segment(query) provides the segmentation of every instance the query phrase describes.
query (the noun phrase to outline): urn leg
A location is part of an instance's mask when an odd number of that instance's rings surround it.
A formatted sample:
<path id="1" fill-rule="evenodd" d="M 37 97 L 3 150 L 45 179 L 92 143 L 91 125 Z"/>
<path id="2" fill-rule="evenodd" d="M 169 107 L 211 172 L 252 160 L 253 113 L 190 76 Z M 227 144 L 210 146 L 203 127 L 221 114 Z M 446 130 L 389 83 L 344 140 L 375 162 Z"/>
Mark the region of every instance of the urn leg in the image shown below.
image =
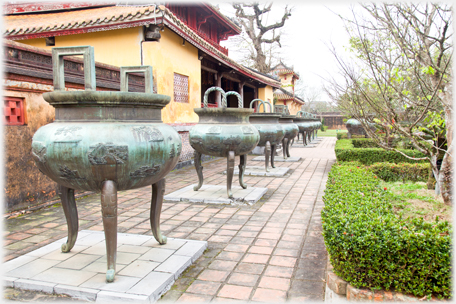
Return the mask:
<path id="1" fill-rule="evenodd" d="M 228 152 L 227 161 L 227 193 L 229 198 L 231 198 L 233 197 L 231 189 L 233 176 L 234 171 L 235 153 L 234 151 L 230 151 Z"/>
<path id="2" fill-rule="evenodd" d="M 68 231 L 68 238 L 66 243 L 61 245 L 61 251 L 66 253 L 70 251 L 73 247 L 76 241 L 78 233 L 78 218 L 77 207 L 75 202 L 74 193 L 74 189 L 72 189 L 59 185 L 59 195 L 61 199 L 62 205 L 66 219 L 67 223 Z"/>
<path id="3" fill-rule="evenodd" d="M 307 144 L 307 131 L 306 131 L 302 133 L 303 141 L 303 145 L 306 146 Z"/>
<path id="4" fill-rule="evenodd" d="M 194 153 L 194 161 L 195 167 L 198 177 L 198 185 L 195 185 L 193 189 L 195 190 L 193 191 L 197 191 L 202 187 L 203 181 L 203 174 L 202 172 L 203 168 L 201 164 L 201 160 L 202 154 L 199 152 L 195 150 Z"/>
<path id="5" fill-rule="evenodd" d="M 290 148 L 290 141 L 288 141 L 286 147 L 286 151 L 287 157 L 290 157 L 290 150 L 289 152 Z"/>
<path id="6" fill-rule="evenodd" d="M 289 142 L 288 138 L 283 137 L 285 138 L 282 140 L 283 152 L 283 158 L 286 159 L 287 159 L 287 149 Z"/>
<path id="7" fill-rule="evenodd" d="M 243 180 L 246 166 L 247 156 L 245 155 L 240 155 L 239 173 L 239 182 L 242 188 L 245 189 L 247 188 L 247 184 L 245 184 Z"/>
<path id="8" fill-rule="evenodd" d="M 163 198 L 165 190 L 165 177 L 154 184 L 152 184 L 152 197 L 151 201 L 150 220 L 151 228 L 155 239 L 162 245 L 167 244 L 167 237 L 161 234 L 160 227 L 160 218 L 163 201 Z"/>
<path id="9" fill-rule="evenodd" d="M 101 197 L 102 217 L 104 229 L 106 246 L 107 258 L 107 269 L 106 278 L 107 282 L 113 282 L 115 274 L 116 259 L 117 251 L 117 187 L 115 182 L 109 180 L 103 182 L 101 192 Z"/>
<path id="10" fill-rule="evenodd" d="M 269 172 L 268 163 L 269 163 L 269 159 L 271 151 L 271 145 L 269 141 L 266 141 L 265 150 L 265 166 L 266 172 Z"/>
<path id="11" fill-rule="evenodd" d="M 271 167 L 274 168 L 275 168 L 274 161 L 275 153 L 276 149 L 276 145 L 271 145 Z"/>

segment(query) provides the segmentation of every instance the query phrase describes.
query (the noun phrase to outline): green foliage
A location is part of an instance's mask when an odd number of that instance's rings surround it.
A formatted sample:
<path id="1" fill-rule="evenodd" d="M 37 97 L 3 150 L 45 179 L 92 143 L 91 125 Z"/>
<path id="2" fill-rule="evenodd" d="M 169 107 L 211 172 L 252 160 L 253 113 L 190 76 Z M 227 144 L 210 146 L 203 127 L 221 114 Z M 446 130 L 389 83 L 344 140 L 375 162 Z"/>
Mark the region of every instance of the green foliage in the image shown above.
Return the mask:
<path id="1" fill-rule="evenodd" d="M 352 141 L 353 147 L 356 148 L 378 148 L 378 145 L 370 138 L 353 138 Z"/>
<path id="2" fill-rule="evenodd" d="M 346 139 L 342 139 L 337 141 L 335 147 L 335 151 L 336 157 L 339 162 L 352 161 L 358 161 L 364 165 L 368 165 L 379 162 L 400 163 L 404 162 L 407 163 L 421 163 L 428 162 L 428 160 L 423 160 L 419 161 L 410 159 L 406 157 L 395 151 L 391 151 L 385 150 L 381 148 L 353 148 L 352 140 Z M 401 149 L 402 152 L 409 156 L 417 158 L 426 156 L 419 151 L 413 150 L 409 150 Z"/>
<path id="3" fill-rule="evenodd" d="M 348 134 L 346 133 L 338 133 L 337 135 L 337 139 L 348 139 Z M 354 138 L 365 138 L 365 136 L 363 135 L 354 134 L 351 136 L 354 140 Z"/>
<path id="4" fill-rule="evenodd" d="M 321 213 L 324 239 L 335 273 L 355 287 L 362 288 L 394 290 L 398 292 L 408 293 L 421 297 L 433 294 L 445 298 L 451 297 L 452 229 L 448 222 L 425 222 L 422 218 L 406 219 L 394 214 L 391 203 L 392 194 L 386 189 L 380 187 L 378 178 L 368 170 L 351 164 L 347 165 L 335 164 L 330 171 L 323 199 L 325 206 Z"/>
<path id="5" fill-rule="evenodd" d="M 429 174 L 430 169 L 430 165 L 427 163 L 401 163 L 397 164 L 385 162 L 380 163 L 375 163 L 367 167 L 369 170 L 381 179 L 387 182 L 406 181 L 419 182 L 427 182 Z"/>

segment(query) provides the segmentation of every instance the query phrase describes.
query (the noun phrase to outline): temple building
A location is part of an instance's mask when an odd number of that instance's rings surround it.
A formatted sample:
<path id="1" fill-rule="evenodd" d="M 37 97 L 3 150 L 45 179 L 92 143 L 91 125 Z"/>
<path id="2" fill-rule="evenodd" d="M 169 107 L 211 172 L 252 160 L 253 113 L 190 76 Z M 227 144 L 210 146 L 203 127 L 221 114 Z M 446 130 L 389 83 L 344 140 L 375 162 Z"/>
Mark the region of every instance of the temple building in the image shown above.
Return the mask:
<path id="1" fill-rule="evenodd" d="M 245 108 L 249 107 L 251 100 L 258 98 L 273 101 L 273 92 L 282 86 L 277 77 L 259 73 L 236 62 L 228 56 L 228 50 L 220 45 L 220 41 L 241 33 L 241 28 L 237 23 L 220 13 L 216 7 L 205 3 L 180 4 L 170 3 L 163 5 L 102 2 L 98 3 L 78 2 L 73 3 L 51 2 L 22 2 L 4 5 L 3 33 L 4 43 L 4 93 L 5 113 L 4 117 L 5 135 L 6 182 L 5 186 L 6 210 L 25 207 L 17 205 L 22 202 L 31 206 L 56 194 L 56 185 L 37 170 L 31 157 L 31 139 L 36 129 L 54 120 L 54 110 L 41 96 L 43 92 L 53 91 L 52 59 L 50 50 L 54 47 L 61 47 L 89 45 L 94 47 L 96 64 L 97 90 L 120 91 L 119 66 L 149 65 L 153 67 L 154 92 L 171 96 L 171 101 L 162 111 L 162 121 L 172 126 L 180 133 L 183 143 L 180 165 L 191 161 L 193 151 L 188 142 L 188 131 L 199 119 L 192 109 L 201 107 L 204 92 L 210 87 L 218 86 L 227 91 L 237 91 L 242 97 L 242 102 Z M 84 86 L 82 58 L 65 57 L 66 90 L 82 90 Z M 144 77 L 140 74 L 130 74 L 129 79 L 129 91 L 144 91 Z M 215 92 L 210 95 L 209 106 L 217 106 L 221 101 L 220 93 Z M 234 95 L 228 97 L 228 107 L 238 107 L 238 102 Z"/>
<path id="2" fill-rule="evenodd" d="M 290 114 L 295 115 L 299 111 L 300 111 L 305 102 L 302 99 L 295 95 L 295 82 L 299 79 L 299 75 L 291 68 L 280 62 L 279 64 L 272 68 L 270 73 L 274 76 L 279 78 L 281 83 L 280 87 L 275 89 L 273 93 L 273 97 L 275 101 L 275 105 L 279 106 L 282 105 L 287 106 Z"/>

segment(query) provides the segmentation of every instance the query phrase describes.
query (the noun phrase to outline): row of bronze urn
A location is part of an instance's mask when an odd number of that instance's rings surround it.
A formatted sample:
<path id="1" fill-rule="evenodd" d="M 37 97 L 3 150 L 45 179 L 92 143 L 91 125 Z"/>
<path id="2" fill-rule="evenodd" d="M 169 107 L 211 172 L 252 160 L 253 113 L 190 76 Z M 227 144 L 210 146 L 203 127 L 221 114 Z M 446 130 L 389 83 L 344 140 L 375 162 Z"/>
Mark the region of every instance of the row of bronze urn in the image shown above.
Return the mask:
<path id="1" fill-rule="evenodd" d="M 115 275 L 117 236 L 117 191 L 137 188 L 152 185 L 150 220 L 152 233 L 159 244 L 165 244 L 167 240 L 160 232 L 160 216 L 165 188 L 165 176 L 175 167 L 181 153 L 182 145 L 179 133 L 161 121 L 161 109 L 170 102 L 170 96 L 153 94 L 152 67 L 147 66 L 120 67 L 121 92 L 96 91 L 94 51 L 92 46 L 52 48 L 54 79 L 54 91 L 43 94 L 43 98 L 55 108 L 55 122 L 43 126 L 35 133 L 32 143 L 32 154 L 39 170 L 60 185 L 60 195 L 68 227 L 68 240 L 62 247 L 62 252 L 69 252 L 75 244 L 78 232 L 78 214 L 73 190 L 81 190 L 101 192 L 101 207 L 106 244 L 107 268 L 106 281 L 113 282 Z M 228 158 L 227 183 L 228 196 L 232 197 L 231 188 L 235 156 L 240 155 L 239 180 L 243 188 L 248 187 L 242 180 L 246 164 L 246 155 L 258 145 L 266 147 L 266 171 L 270 155 L 273 168 L 275 146 L 282 141 L 284 157 L 289 156 L 289 145 L 298 132 L 302 133 L 305 145 L 320 124 L 314 117 L 301 112 L 301 117 L 271 113 L 253 113 L 254 109 L 244 109 L 239 94 L 235 92 L 224 92 L 220 87 L 207 90 L 204 96 L 204 108 L 194 109 L 199 118 L 199 123 L 192 128 L 189 135 L 191 145 L 195 150 L 195 166 L 200 180 L 193 190 L 198 190 L 203 183 L 201 154 Z M 85 91 L 65 91 L 63 56 L 84 55 Z M 128 92 L 128 74 L 143 72 L 145 76 L 145 93 Z M 222 108 L 207 108 L 209 93 L 216 90 L 222 93 Z M 230 95 L 237 95 L 240 108 L 226 108 L 226 98 Z M 260 100 L 253 100 L 259 102 L 265 110 L 265 103 Z"/>

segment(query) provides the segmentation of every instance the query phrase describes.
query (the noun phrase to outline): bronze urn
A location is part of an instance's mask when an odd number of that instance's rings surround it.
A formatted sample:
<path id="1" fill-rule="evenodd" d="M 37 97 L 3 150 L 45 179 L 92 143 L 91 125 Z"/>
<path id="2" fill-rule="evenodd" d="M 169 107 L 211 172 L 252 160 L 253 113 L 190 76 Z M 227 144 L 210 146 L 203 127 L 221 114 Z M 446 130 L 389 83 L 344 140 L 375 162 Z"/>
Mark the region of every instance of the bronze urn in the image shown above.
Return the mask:
<path id="1" fill-rule="evenodd" d="M 115 278 L 117 243 L 117 191 L 137 188 L 152 185 L 152 194 L 150 216 L 151 229 L 156 240 L 161 244 L 165 244 L 167 240 L 160 232 L 159 224 L 165 184 L 165 177 L 175 166 L 178 161 L 182 145 L 179 134 L 171 127 L 161 121 L 161 109 L 170 102 L 170 96 L 153 94 L 152 67 L 148 66 L 120 67 L 121 92 L 103 91 L 96 91 L 94 49 L 90 46 L 73 47 L 53 48 L 52 53 L 54 76 L 54 92 L 44 93 L 43 98 L 55 108 L 55 122 L 43 126 L 34 134 L 32 144 L 32 155 L 39 170 L 60 185 L 60 195 L 68 227 L 68 241 L 62 245 L 62 252 L 69 252 L 76 242 L 78 231 L 78 216 L 74 193 L 74 189 L 101 192 L 101 208 L 107 252 L 107 269 L 106 280 L 111 283 Z M 63 56 L 84 55 L 85 91 L 65 91 Z M 128 92 L 127 73 L 145 73 L 145 93 Z"/>
<path id="2" fill-rule="evenodd" d="M 247 154 L 255 148 L 260 138 L 258 131 L 249 122 L 249 116 L 253 113 L 253 109 L 243 109 L 241 97 L 237 92 L 232 91 L 224 93 L 224 90 L 218 87 L 211 87 L 205 92 L 203 100 L 204 108 L 195 108 L 194 111 L 199 117 L 199 122 L 190 130 L 189 135 L 190 144 L 195 151 L 194 156 L 195 167 L 198 175 L 198 183 L 194 188 L 195 191 L 199 190 L 203 183 L 203 178 L 201 162 L 201 158 L 202 154 L 227 158 L 227 194 L 229 198 L 233 198 L 231 189 L 234 170 L 234 166 L 235 156 L 240 156 L 239 175 L 239 183 L 245 190 L 247 187 L 243 180 L 247 158 Z M 222 93 L 222 107 L 216 108 L 207 108 L 209 92 L 218 91 Z M 227 108 L 227 101 L 226 96 L 235 95 L 238 99 L 238 108 Z"/>

